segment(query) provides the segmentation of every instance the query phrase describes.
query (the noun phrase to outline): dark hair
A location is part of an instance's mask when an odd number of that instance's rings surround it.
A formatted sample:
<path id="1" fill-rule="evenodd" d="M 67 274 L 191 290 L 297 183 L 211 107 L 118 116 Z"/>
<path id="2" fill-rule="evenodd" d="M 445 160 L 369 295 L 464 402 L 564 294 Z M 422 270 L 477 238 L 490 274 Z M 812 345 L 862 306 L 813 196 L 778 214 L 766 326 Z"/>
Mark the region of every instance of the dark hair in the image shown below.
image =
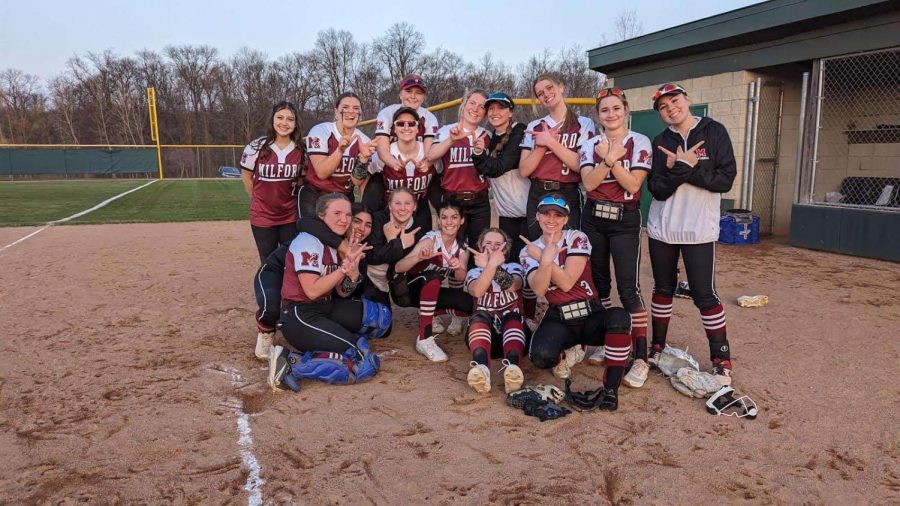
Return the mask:
<path id="1" fill-rule="evenodd" d="M 286 101 L 281 101 L 273 105 L 268 124 L 265 139 L 261 146 L 257 147 L 258 154 L 262 158 L 269 156 L 272 151 L 270 146 L 275 140 L 277 136 L 274 127 L 274 118 L 275 114 L 282 110 L 288 109 L 294 114 L 295 120 L 295 128 L 289 136 L 291 140 L 299 150 L 304 151 L 302 140 L 302 129 L 300 117 L 297 108 L 292 102 Z"/>
<path id="2" fill-rule="evenodd" d="M 403 114 L 407 114 L 411 115 L 415 119 L 416 123 L 420 123 L 420 117 L 417 111 L 410 107 L 400 107 L 393 115 L 390 127 L 389 133 L 391 138 L 396 138 L 395 131 L 394 122 Z M 417 139 L 418 137 L 418 131 L 417 133 Z"/>
<path id="3" fill-rule="evenodd" d="M 461 219 L 464 219 L 461 205 L 458 201 L 450 199 L 442 201 L 437 210 L 438 217 L 440 217 L 440 213 L 445 209 L 453 209 L 458 213 Z M 456 240 L 459 246 L 464 248 L 467 244 L 465 240 L 465 236 L 462 232 L 462 226 L 457 232 Z M 437 229 L 440 229 L 439 225 Z"/>
<path id="4" fill-rule="evenodd" d="M 372 216 L 373 212 L 365 205 L 359 202 L 355 202 L 351 204 L 351 214 L 354 216 L 361 213 L 366 213 Z"/>

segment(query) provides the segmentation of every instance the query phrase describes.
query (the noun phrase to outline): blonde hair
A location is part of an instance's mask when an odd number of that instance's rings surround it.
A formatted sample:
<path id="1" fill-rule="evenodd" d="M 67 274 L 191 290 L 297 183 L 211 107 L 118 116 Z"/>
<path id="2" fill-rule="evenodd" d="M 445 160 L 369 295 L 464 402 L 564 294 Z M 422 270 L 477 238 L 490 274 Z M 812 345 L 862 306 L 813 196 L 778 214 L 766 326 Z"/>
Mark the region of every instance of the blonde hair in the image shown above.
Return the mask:
<path id="1" fill-rule="evenodd" d="M 555 84 L 555 85 L 564 87 L 563 83 L 557 74 L 551 73 L 547 73 L 539 75 L 535 78 L 532 84 L 532 93 L 535 99 L 538 98 L 535 89 L 536 84 L 543 80 L 547 80 Z M 573 126 L 578 125 L 578 114 L 566 103 L 566 114 L 561 129 L 564 132 L 570 130 Z M 536 105 L 533 102 L 532 109 L 537 113 Z"/>
<path id="2" fill-rule="evenodd" d="M 509 236 L 506 232 L 499 228 L 495 227 L 491 227 L 483 230 L 479 235 L 477 241 L 477 245 L 480 250 L 483 250 L 483 242 L 485 238 L 488 233 L 496 233 L 502 236 L 505 243 L 502 251 L 504 256 L 508 256 L 510 252 L 511 248 L 511 240 Z"/>
<path id="3" fill-rule="evenodd" d="M 488 98 L 488 94 L 484 89 L 476 88 L 471 90 L 467 90 L 460 104 L 457 117 L 460 122 L 465 109 L 465 106 L 469 99 L 473 95 L 478 94 L 482 96 L 486 99 Z"/>

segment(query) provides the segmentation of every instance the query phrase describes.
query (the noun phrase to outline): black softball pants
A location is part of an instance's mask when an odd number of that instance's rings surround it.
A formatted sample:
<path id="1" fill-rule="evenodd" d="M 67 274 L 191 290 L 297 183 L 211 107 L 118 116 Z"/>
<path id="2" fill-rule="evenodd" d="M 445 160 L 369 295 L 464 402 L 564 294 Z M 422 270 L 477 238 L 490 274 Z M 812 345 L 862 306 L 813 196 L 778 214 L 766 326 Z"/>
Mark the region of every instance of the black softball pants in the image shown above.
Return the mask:
<path id="1" fill-rule="evenodd" d="M 690 289 L 691 296 L 696 307 L 702 311 L 717 306 L 720 302 L 715 289 L 715 242 L 699 244 L 672 244 L 649 238 L 649 251 L 654 279 L 654 293 L 667 297 L 672 297 L 675 291 L 677 283 L 677 270 L 679 254 L 683 260 Z"/>
<path id="2" fill-rule="evenodd" d="M 330 301 L 307 303 L 291 303 L 281 310 L 282 333 L 287 341 L 299 352 L 316 351 L 342 353 L 349 348 L 355 347 L 362 324 L 363 302 L 355 300 L 335 298 Z"/>
<path id="3" fill-rule="evenodd" d="M 591 258 L 591 265 L 593 280 L 601 299 L 610 298 L 612 278 L 610 267 L 610 259 L 614 262 L 617 289 L 622 303 L 626 310 L 633 312 L 644 309 L 639 283 L 640 249 L 641 213 L 639 209 L 625 210 L 621 221 L 613 221 L 593 216 L 594 200 L 588 200 L 584 206 L 581 223 L 581 230 L 587 235 L 592 247 Z"/>
<path id="4" fill-rule="evenodd" d="M 264 264 L 269 255 L 277 249 L 280 245 L 290 243 L 297 232 L 295 223 L 290 223 L 268 227 L 263 227 L 251 225 L 251 229 L 260 259 L 260 265 Z"/>
<path id="5" fill-rule="evenodd" d="M 612 308 L 603 310 L 599 303 L 592 301 L 593 313 L 587 317 L 563 322 L 558 306 L 551 305 L 532 336 L 528 350 L 529 358 L 536 367 L 542 369 L 552 368 L 558 363 L 561 352 L 577 344 L 596 346 L 606 345 L 606 333 L 627 334 L 631 331 L 631 315 L 623 308 Z"/>

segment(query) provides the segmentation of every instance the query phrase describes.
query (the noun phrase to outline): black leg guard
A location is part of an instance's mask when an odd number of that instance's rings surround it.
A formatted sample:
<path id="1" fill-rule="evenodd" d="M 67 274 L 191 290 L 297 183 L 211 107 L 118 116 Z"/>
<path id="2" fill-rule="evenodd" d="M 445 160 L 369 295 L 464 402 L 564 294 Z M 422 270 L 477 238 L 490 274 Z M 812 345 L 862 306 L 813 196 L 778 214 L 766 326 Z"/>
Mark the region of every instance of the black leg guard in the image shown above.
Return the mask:
<path id="1" fill-rule="evenodd" d="M 714 362 L 731 359 L 730 348 L 727 338 L 726 332 L 717 332 L 719 333 L 708 334 L 710 353 L 710 359 Z"/>

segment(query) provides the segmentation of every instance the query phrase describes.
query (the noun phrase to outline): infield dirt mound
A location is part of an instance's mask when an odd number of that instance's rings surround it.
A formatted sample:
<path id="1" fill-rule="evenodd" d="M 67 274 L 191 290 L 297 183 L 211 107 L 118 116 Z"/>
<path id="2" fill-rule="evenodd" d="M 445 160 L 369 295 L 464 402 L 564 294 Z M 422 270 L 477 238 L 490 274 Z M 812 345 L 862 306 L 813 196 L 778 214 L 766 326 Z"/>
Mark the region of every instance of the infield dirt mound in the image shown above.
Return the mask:
<path id="1" fill-rule="evenodd" d="M 265 385 L 266 366 L 254 358 L 254 304 L 250 282 L 257 257 L 246 222 L 201 223 L 54 227 L 0 254 L 0 308 L 5 334 L 0 355 L 0 497 L 8 503 L 118 502 L 227 503 L 247 501 L 251 473 L 241 452 L 238 416 L 248 414 L 252 451 L 265 483 L 258 487 L 263 501 L 317 503 L 548 503 L 552 504 L 732 502 L 785 503 L 895 503 L 900 491 L 900 440 L 896 420 L 900 399 L 897 329 L 900 325 L 900 267 L 896 264 L 797 249 L 773 242 L 742 248 L 718 247 L 717 290 L 725 305 L 735 360 L 737 389 L 750 395 L 763 409 L 756 421 L 711 417 L 700 403 L 677 394 L 662 377 L 653 375 L 642 390 L 622 389 L 618 413 L 574 413 L 558 421 L 542 423 L 504 405 L 499 364 L 493 364 L 494 391 L 479 396 L 465 384 L 468 356 L 461 337 L 439 338 L 451 361 L 432 365 L 413 351 L 416 312 L 399 310 L 393 336 L 373 344 L 383 354 L 383 371 L 369 384 L 343 387 L 304 383 L 302 393 L 270 392 Z M 708 365 L 705 340 L 698 313 L 689 300 L 677 300 L 669 339 Z M 573 371 L 577 390 L 596 388 L 602 369 L 582 364 Z M 749 309 L 736 307 L 737 295 L 768 294 L 769 306 Z M 560 383 L 548 373 L 524 364 L 526 383 Z M 642 262 L 642 287 L 648 300 L 652 284 L 647 257 Z M 14 240 L 30 230 L 0 228 L 0 236 Z"/>

